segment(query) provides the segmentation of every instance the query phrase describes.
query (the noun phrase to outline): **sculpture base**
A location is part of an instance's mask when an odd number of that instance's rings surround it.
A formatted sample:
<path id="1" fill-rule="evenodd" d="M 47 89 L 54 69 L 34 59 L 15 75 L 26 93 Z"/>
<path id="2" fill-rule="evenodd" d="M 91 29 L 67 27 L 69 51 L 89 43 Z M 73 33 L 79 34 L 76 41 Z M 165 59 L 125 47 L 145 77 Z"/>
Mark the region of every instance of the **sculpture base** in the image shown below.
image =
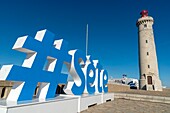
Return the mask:
<path id="1" fill-rule="evenodd" d="M 108 101 L 110 101 L 114 100 L 114 94 L 112 93 L 108 93 L 104 94 L 103 93 L 99 94 L 95 94 L 91 95 L 87 94 L 84 94 L 80 96 L 78 96 L 72 95 L 74 96 L 70 95 L 62 95 L 60 96 L 67 97 L 77 97 L 78 99 L 78 112 L 80 112 L 84 110 L 89 109 L 87 108 L 94 105 L 98 105 L 104 103 Z"/>
<path id="2" fill-rule="evenodd" d="M 37 99 L 30 101 L 23 101 L 18 103 L 12 102 L 7 101 L 3 100 L 0 101 L 0 113 L 46 113 L 50 112 L 55 113 L 75 113 L 80 112 L 86 109 L 88 109 L 88 107 L 92 105 L 97 104 L 97 105 L 105 102 L 109 100 L 114 100 L 114 94 L 112 93 L 105 93 L 107 94 L 103 94 L 85 95 L 85 94 L 81 96 L 67 95 L 60 95 L 55 98 L 51 99 L 43 100 L 37 100 Z"/>

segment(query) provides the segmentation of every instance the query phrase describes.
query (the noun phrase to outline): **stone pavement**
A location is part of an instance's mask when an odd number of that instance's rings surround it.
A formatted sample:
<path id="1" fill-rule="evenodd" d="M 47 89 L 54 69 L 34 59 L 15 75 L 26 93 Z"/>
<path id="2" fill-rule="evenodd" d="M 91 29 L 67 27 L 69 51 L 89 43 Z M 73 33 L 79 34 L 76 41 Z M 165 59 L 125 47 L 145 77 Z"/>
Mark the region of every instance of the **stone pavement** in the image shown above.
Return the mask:
<path id="1" fill-rule="evenodd" d="M 158 103 L 149 102 L 143 101 L 130 100 L 122 99 L 114 99 L 116 100 L 112 101 L 102 104 L 91 107 L 90 108 L 86 110 L 81 112 L 82 113 L 170 113 L 170 104 Z"/>

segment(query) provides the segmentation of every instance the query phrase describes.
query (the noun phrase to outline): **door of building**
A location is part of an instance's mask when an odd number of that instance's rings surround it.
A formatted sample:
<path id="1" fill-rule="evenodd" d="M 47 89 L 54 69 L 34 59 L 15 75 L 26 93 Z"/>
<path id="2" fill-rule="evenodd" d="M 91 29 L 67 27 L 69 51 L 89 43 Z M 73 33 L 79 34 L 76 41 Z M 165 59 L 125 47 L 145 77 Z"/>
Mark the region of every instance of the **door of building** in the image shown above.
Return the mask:
<path id="1" fill-rule="evenodd" d="M 148 76 L 147 79 L 149 85 L 152 85 L 152 76 Z"/>

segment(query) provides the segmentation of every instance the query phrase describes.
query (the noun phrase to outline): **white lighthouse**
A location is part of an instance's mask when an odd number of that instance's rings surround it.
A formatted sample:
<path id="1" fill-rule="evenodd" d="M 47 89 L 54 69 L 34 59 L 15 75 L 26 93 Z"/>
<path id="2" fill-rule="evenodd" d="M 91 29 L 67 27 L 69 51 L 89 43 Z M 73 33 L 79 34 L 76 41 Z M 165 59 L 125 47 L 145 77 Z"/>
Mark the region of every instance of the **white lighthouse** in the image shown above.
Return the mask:
<path id="1" fill-rule="evenodd" d="M 154 38 L 153 29 L 152 24 L 153 26 L 154 21 L 152 17 L 148 16 L 148 12 L 147 10 L 143 10 L 140 14 L 141 14 L 141 16 L 138 20 L 136 24 L 138 28 L 138 34 L 139 52 L 139 67 L 140 73 L 139 88 L 145 90 L 149 90 L 162 91 L 162 84 L 159 77 L 158 65 L 157 58 L 155 43 Z"/>

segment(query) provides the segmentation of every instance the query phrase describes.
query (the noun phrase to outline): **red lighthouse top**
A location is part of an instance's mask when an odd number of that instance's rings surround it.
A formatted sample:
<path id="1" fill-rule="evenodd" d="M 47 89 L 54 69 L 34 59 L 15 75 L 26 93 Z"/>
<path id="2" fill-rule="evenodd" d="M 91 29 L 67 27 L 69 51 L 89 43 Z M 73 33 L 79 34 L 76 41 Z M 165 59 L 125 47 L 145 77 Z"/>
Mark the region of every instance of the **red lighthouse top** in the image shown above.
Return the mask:
<path id="1" fill-rule="evenodd" d="M 148 11 L 146 10 L 144 10 L 140 13 L 141 17 L 145 17 L 148 16 Z"/>

